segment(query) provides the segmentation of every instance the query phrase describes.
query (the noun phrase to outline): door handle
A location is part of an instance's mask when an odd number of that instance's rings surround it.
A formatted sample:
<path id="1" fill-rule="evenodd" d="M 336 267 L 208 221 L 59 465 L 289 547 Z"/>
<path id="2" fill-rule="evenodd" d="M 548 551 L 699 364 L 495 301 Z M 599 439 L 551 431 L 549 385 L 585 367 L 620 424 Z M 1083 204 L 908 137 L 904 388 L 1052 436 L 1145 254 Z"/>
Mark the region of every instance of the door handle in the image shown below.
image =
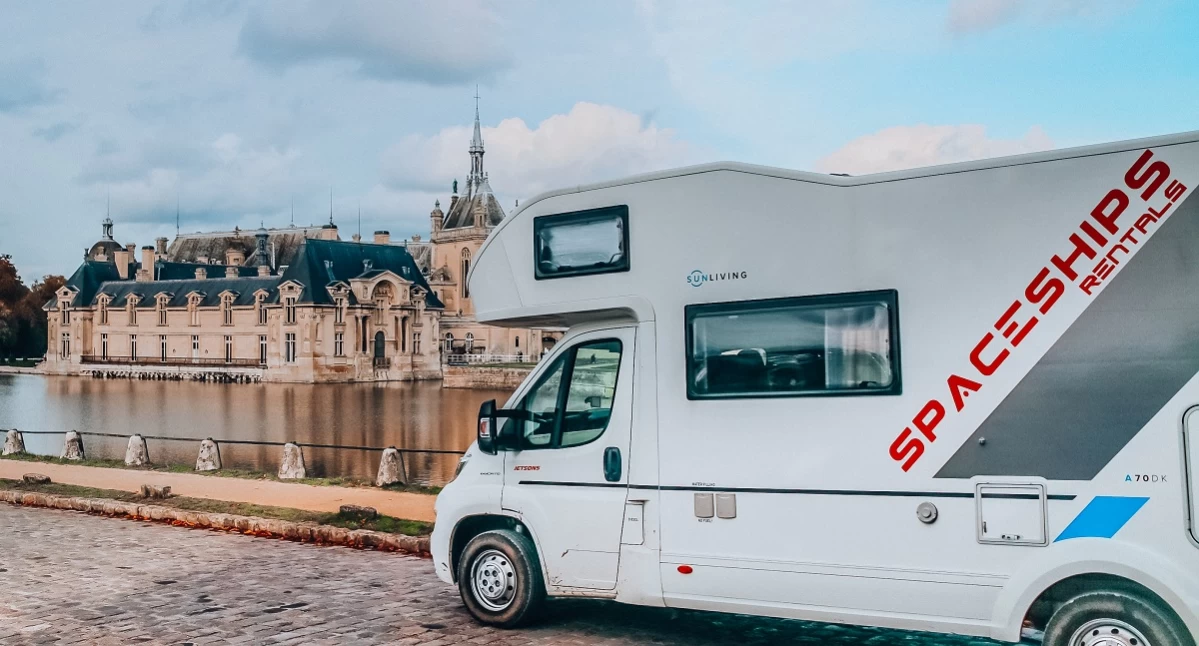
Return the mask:
<path id="1" fill-rule="evenodd" d="M 620 450 L 616 447 L 609 447 L 605 449 L 603 460 L 604 474 L 606 480 L 610 482 L 617 482 L 621 480 L 622 474 L 622 459 Z"/>

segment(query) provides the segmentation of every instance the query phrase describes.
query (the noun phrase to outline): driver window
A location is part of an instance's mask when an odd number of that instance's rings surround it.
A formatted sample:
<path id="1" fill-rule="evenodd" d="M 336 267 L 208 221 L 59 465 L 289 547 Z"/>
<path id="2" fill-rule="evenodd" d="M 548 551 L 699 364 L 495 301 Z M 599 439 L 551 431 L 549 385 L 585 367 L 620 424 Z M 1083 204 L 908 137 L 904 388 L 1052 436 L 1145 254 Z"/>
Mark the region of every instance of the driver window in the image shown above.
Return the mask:
<path id="1" fill-rule="evenodd" d="M 506 422 L 506 433 L 519 429 L 521 449 L 564 448 L 586 444 L 600 437 L 606 428 L 611 415 L 621 355 L 621 342 L 617 340 L 605 340 L 581 344 L 559 357 L 517 407 L 523 414 Z"/>

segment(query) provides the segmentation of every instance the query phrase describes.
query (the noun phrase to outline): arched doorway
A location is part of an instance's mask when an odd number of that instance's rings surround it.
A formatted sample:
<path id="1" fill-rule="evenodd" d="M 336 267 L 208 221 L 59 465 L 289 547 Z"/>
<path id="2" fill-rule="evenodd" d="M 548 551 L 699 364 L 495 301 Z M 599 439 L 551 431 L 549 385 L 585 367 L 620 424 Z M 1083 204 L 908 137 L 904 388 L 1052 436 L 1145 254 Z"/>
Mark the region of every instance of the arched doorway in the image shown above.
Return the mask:
<path id="1" fill-rule="evenodd" d="M 380 363 L 385 357 L 385 336 L 383 332 L 379 330 L 374 337 L 374 358 L 376 363 Z"/>

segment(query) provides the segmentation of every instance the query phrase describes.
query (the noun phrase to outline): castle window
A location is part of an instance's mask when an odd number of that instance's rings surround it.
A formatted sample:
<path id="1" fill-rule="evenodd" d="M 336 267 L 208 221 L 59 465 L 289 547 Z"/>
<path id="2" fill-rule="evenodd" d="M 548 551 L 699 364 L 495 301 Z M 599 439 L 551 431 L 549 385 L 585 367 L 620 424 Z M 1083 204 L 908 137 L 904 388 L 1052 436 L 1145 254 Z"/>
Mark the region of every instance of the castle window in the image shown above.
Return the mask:
<path id="1" fill-rule="evenodd" d="M 255 297 L 255 306 L 256 308 L 258 325 L 262 326 L 267 324 L 267 310 L 264 303 L 266 295 L 263 293 L 258 293 Z"/>
<path id="2" fill-rule="evenodd" d="M 463 247 L 461 254 L 461 271 L 459 279 L 461 296 L 465 299 L 469 297 L 469 290 L 467 282 L 467 278 L 470 270 L 471 260 L 471 253 L 469 249 Z"/>
<path id="3" fill-rule="evenodd" d="M 137 336 L 137 334 L 130 335 L 130 359 L 136 359 L 138 355 L 137 350 Z"/>
<path id="4" fill-rule="evenodd" d="M 296 323 L 296 297 L 288 297 L 284 299 L 285 320 L 285 324 L 292 325 Z"/>
<path id="5" fill-rule="evenodd" d="M 344 356 L 344 332 L 336 332 L 334 336 L 334 355 L 338 357 Z"/>
<path id="6" fill-rule="evenodd" d="M 474 341 L 474 337 L 473 333 L 466 333 L 466 344 L 465 348 L 467 353 L 471 353 L 473 350 Z"/>
<path id="7" fill-rule="evenodd" d="M 340 325 L 345 324 L 345 318 L 346 298 L 337 298 L 335 301 L 335 324 Z"/>
<path id="8" fill-rule="evenodd" d="M 421 333 L 415 332 L 413 335 L 412 348 L 413 346 L 413 354 L 421 354 Z"/>
<path id="9" fill-rule="evenodd" d="M 98 305 L 99 325 L 108 325 L 108 307 L 109 299 L 105 296 L 98 299 Z"/>
<path id="10" fill-rule="evenodd" d="M 453 345 L 454 337 L 450 331 L 445 334 L 445 342 L 444 340 L 445 351 L 447 354 L 452 353 L 453 349 Z"/>
<path id="11" fill-rule="evenodd" d="M 61 323 L 64 325 L 68 325 L 70 322 L 70 312 L 66 305 L 62 304 L 60 307 L 60 313 Z"/>
<path id="12" fill-rule="evenodd" d="M 167 362 L 168 350 L 167 337 L 164 335 L 159 335 L 160 347 L 160 357 L 162 362 Z"/>
<path id="13" fill-rule="evenodd" d="M 60 357 L 65 358 L 69 358 L 71 353 L 70 348 L 70 332 L 63 332 L 61 336 L 60 353 Z"/>
<path id="14" fill-rule="evenodd" d="M 200 317 L 199 308 L 201 297 L 197 294 L 193 294 L 189 296 L 188 304 L 189 320 L 189 325 L 194 326 L 200 326 Z"/>
<path id="15" fill-rule="evenodd" d="M 167 312 L 166 308 L 168 300 L 165 295 L 160 295 L 157 299 L 156 303 L 157 319 L 157 324 L 160 326 L 167 326 Z"/>
<path id="16" fill-rule="evenodd" d="M 221 306 L 223 325 L 228 326 L 233 325 L 233 312 L 232 308 L 233 302 L 233 294 L 226 294 L 221 297 Z"/>
<path id="17" fill-rule="evenodd" d="M 232 361 L 233 355 L 232 337 L 227 335 L 224 338 L 225 362 L 228 363 Z"/>
<path id="18" fill-rule="evenodd" d="M 296 361 L 296 333 L 287 333 L 285 336 L 285 361 L 290 364 Z"/>
<path id="19" fill-rule="evenodd" d="M 106 360 L 108 357 L 108 333 L 101 333 L 101 358 Z"/>
<path id="20" fill-rule="evenodd" d="M 267 338 L 264 334 L 258 337 L 259 341 L 259 363 L 265 366 L 267 363 Z"/>
<path id="21" fill-rule="evenodd" d="M 137 326 L 137 314 L 135 302 L 135 299 L 131 298 L 127 302 L 126 308 L 128 324 L 130 326 Z"/>

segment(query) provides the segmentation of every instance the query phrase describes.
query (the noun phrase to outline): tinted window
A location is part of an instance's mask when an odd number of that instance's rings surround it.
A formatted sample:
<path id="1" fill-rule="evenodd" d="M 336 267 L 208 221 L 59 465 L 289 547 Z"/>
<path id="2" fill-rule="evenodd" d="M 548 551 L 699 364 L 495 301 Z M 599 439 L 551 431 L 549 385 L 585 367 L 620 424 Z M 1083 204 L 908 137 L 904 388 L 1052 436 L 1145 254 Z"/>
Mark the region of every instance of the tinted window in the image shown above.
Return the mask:
<path id="1" fill-rule="evenodd" d="M 571 349 L 555 360 L 543 376 L 517 407 L 518 417 L 507 419 L 505 433 L 517 431 L 522 438 L 521 449 L 564 448 L 589 443 L 602 435 L 611 417 L 621 356 L 620 340 L 605 340 L 586 343 Z"/>
<path id="2" fill-rule="evenodd" d="M 855 394 L 898 394 L 900 390 L 897 321 L 897 297 L 894 291 L 693 306 L 687 307 L 688 395 L 691 399 L 706 398 Z"/>
<path id="3" fill-rule="evenodd" d="M 623 206 L 540 217 L 534 219 L 535 277 L 541 279 L 625 271 L 629 270 L 628 239 L 628 208 Z"/>

